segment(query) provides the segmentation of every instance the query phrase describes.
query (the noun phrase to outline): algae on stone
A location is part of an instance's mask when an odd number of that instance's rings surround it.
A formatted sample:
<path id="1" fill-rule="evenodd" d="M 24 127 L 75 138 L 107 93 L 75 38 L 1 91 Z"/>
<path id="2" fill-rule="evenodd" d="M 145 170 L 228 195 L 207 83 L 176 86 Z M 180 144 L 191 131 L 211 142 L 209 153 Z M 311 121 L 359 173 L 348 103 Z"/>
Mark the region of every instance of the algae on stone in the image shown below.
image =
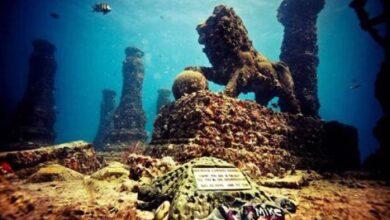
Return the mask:
<path id="1" fill-rule="evenodd" d="M 172 89 L 173 94 L 176 100 L 177 99 L 178 99 L 183 96 L 183 95 L 192 93 L 201 90 L 207 90 L 208 88 L 208 83 L 206 78 L 199 72 L 198 71 L 186 70 L 177 75 L 173 84 Z"/>
<path id="2" fill-rule="evenodd" d="M 58 164 L 50 164 L 40 168 L 38 171 L 28 178 L 27 182 L 32 183 L 46 182 L 59 181 L 80 180 L 81 180 L 85 177 L 80 173 L 68 168 Z"/>
<path id="3" fill-rule="evenodd" d="M 126 165 L 122 164 L 118 162 L 112 162 L 108 164 L 108 166 L 101 169 L 91 175 L 91 178 L 99 180 L 106 180 L 108 181 L 113 180 L 128 179 L 130 173 L 129 172 L 127 168 L 126 170 Z"/>

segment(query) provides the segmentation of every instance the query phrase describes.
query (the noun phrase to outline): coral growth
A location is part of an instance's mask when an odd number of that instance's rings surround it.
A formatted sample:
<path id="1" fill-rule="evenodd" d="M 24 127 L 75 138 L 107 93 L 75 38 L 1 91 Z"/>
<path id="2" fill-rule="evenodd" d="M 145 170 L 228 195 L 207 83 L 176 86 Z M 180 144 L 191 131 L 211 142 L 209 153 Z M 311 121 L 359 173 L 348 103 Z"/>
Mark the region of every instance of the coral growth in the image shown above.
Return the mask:
<path id="1" fill-rule="evenodd" d="M 84 176 L 84 180 L 75 180 L 28 183 L 24 180 L 11 180 L 0 171 L 0 219 L 144 219 L 158 219 L 172 213 L 173 208 L 179 206 L 165 201 L 154 206 L 161 207 L 155 211 L 145 211 L 135 208 L 136 204 L 143 204 L 135 191 L 139 191 L 140 182 L 132 180 L 118 174 L 118 169 L 110 169 L 93 174 L 99 178 Z M 301 173 L 297 172 L 297 174 L 288 176 L 288 179 L 279 180 L 275 178 L 267 180 L 266 186 L 261 186 L 260 191 L 267 195 L 276 195 L 288 198 L 298 203 L 296 213 L 285 217 L 287 219 L 310 219 L 321 218 L 342 219 L 386 219 L 390 218 L 389 187 L 382 181 L 364 180 L 351 176 L 336 176 L 330 179 L 316 178 L 310 180 L 310 184 L 306 184 L 291 188 L 291 182 L 298 180 Z M 205 207 L 210 204 L 217 204 L 214 200 L 204 202 L 199 204 L 200 198 L 210 194 L 210 199 L 225 199 L 221 195 L 226 195 L 230 192 L 199 191 L 185 199 L 183 195 L 180 199 L 186 203 L 185 207 L 179 209 L 190 215 L 194 214 L 193 210 L 199 207 Z M 172 194 L 181 195 L 185 192 L 193 192 L 186 189 L 188 180 L 193 180 L 192 176 L 188 175 L 186 180 L 183 175 L 176 179 L 184 182 L 177 181 L 173 182 L 167 178 L 170 174 L 166 172 L 166 177 L 160 177 L 156 182 L 166 184 L 163 191 Z M 237 193 L 236 199 L 250 198 L 254 190 L 247 190 Z M 166 186 L 171 184 L 183 186 L 183 188 L 172 188 L 168 191 Z M 151 199 L 146 202 L 155 201 L 162 198 L 150 195 Z M 183 165 L 175 168 L 187 170 Z M 226 196 L 226 201 L 231 201 L 232 197 Z M 119 173 L 127 173 L 122 168 Z M 252 178 L 253 181 L 259 182 L 257 178 Z M 104 173 L 103 177 L 96 174 Z M 165 179 L 169 181 L 164 182 L 160 181 Z M 154 169 L 153 164 L 149 169 Z M 196 214 L 205 213 L 207 210 Z M 116 168 L 121 166 L 127 167 L 119 164 Z M 289 182 L 287 188 L 285 182 Z M 176 173 L 173 168 L 172 173 Z"/>
<path id="2" fill-rule="evenodd" d="M 328 130 L 326 123 L 318 119 L 285 113 L 278 113 L 250 101 L 242 101 L 220 94 L 216 94 L 206 91 L 200 91 L 183 97 L 165 108 L 161 109 L 160 113 L 154 124 L 154 129 L 149 153 L 155 157 L 171 156 L 181 163 L 194 158 L 205 156 L 211 156 L 223 159 L 240 167 L 250 162 L 259 167 L 262 176 L 271 173 L 275 175 L 283 175 L 286 171 L 298 168 L 323 169 L 348 169 L 352 166 L 340 166 L 346 158 L 350 158 L 350 164 L 358 165 L 357 141 L 344 141 L 347 135 Z M 329 143 L 347 150 L 337 149 L 324 145 Z M 355 131 L 351 133 L 357 135 Z"/>
<path id="3" fill-rule="evenodd" d="M 94 142 L 94 146 L 96 150 L 104 150 L 105 147 L 107 143 L 107 136 L 112 129 L 112 123 L 113 115 L 115 108 L 115 95 L 116 95 L 115 91 L 107 89 L 106 89 L 102 91 L 103 95 L 103 96 L 100 108 L 100 119 L 99 126 Z"/>
<path id="4" fill-rule="evenodd" d="M 119 170 L 104 169 L 99 173 L 92 174 L 100 178 L 89 177 L 58 165 L 49 165 L 31 176 L 28 181 L 20 180 L 11 181 L 0 173 L 0 219 L 140 219 L 141 215 L 136 212 L 134 205 L 136 198 L 136 194 L 126 190 L 134 183 L 126 177 L 116 176 Z M 104 173 L 102 179 L 98 174 Z"/>
<path id="5" fill-rule="evenodd" d="M 166 173 L 170 171 L 176 167 L 176 162 L 170 157 L 164 157 L 160 159 L 142 155 L 136 154 L 130 154 L 123 160 L 129 166 L 130 172 L 130 178 L 134 180 L 140 180 L 143 182 L 149 182 L 156 177 L 161 176 Z"/>
<path id="6" fill-rule="evenodd" d="M 119 105 L 114 114 L 113 119 L 113 128 L 107 136 L 107 142 L 106 149 L 109 150 L 119 151 L 128 146 L 133 142 L 138 141 L 145 141 L 147 137 L 145 129 L 146 118 L 145 113 L 142 108 L 142 101 L 141 97 L 142 85 L 144 77 L 144 67 L 142 62 L 143 52 L 137 48 L 133 47 L 128 47 L 125 51 L 126 57 L 123 63 L 123 84 L 121 97 Z"/>
<path id="7" fill-rule="evenodd" d="M 29 69 L 27 87 L 24 96 L 18 106 L 17 109 L 16 115 L 12 123 L 8 141 L 13 149 L 25 149 L 41 147 L 41 146 L 53 144 L 55 139 L 54 126 L 55 119 L 54 98 L 54 82 L 57 65 L 54 56 L 55 49 L 54 45 L 45 40 L 39 39 L 33 42 L 33 51 L 30 57 L 29 64 Z"/>
<path id="8" fill-rule="evenodd" d="M 295 94 L 299 102 L 301 110 L 304 115 L 314 116 L 318 117 L 319 103 L 317 91 L 317 68 L 319 60 L 318 57 L 317 34 L 316 21 L 319 13 L 323 8 L 326 0 L 284 0 L 280 5 L 278 12 L 278 21 L 284 25 L 284 37 L 281 49 L 280 59 L 288 65 L 291 71 L 291 74 L 295 84 Z"/>
<path id="9" fill-rule="evenodd" d="M 172 87 L 172 91 L 175 98 L 176 99 L 180 99 L 183 95 L 192 93 L 198 91 L 203 90 L 207 90 L 208 88 L 208 83 L 206 78 L 199 72 L 198 71 L 186 70 L 176 76 Z"/>
<path id="10" fill-rule="evenodd" d="M 273 97 L 279 97 L 279 103 L 281 110 L 293 113 L 300 113 L 299 106 L 294 94 L 294 84 L 288 67 L 283 62 L 272 63 L 264 56 L 254 49 L 251 41 L 240 17 L 238 17 L 232 8 L 222 5 L 215 7 L 213 14 L 205 22 L 197 27 L 199 35 L 199 43 L 205 46 L 203 49 L 213 67 L 187 67 L 187 69 L 199 71 L 209 80 L 222 85 L 226 85 L 225 94 L 235 98 L 241 93 L 255 92 L 256 100 L 259 104 L 266 105 Z"/>
<path id="11" fill-rule="evenodd" d="M 83 180 L 84 176 L 81 174 L 73 170 L 63 166 L 56 164 L 51 164 L 44 166 L 41 168 L 35 173 L 29 177 L 27 181 L 30 183 L 50 182 L 55 181 L 62 181 L 79 180 Z"/>
<path id="12" fill-rule="evenodd" d="M 102 163 L 97 159 L 91 144 L 81 141 L 77 141 L 64 144 L 45 147 L 36 149 L 19 151 L 6 152 L 0 153 L 0 162 L 7 162 L 18 175 L 23 176 L 29 175 L 39 169 L 39 165 L 49 163 L 57 163 L 66 167 L 82 173 L 92 173 L 101 167 Z"/>

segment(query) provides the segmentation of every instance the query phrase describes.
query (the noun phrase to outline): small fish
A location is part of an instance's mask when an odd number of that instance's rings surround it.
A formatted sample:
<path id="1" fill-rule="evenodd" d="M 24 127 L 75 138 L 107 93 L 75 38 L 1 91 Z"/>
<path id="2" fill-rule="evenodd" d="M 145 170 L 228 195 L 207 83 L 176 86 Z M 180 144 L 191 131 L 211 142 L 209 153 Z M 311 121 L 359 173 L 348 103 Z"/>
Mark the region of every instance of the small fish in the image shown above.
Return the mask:
<path id="1" fill-rule="evenodd" d="M 160 19 L 162 19 L 163 21 L 164 17 L 163 15 L 162 15 L 160 15 Z"/>
<path id="2" fill-rule="evenodd" d="M 357 89 L 361 87 L 361 84 L 353 84 L 355 85 L 351 85 L 349 88 L 352 90 L 353 90 Z"/>
<path id="3" fill-rule="evenodd" d="M 51 15 L 50 16 L 54 19 L 59 19 L 60 17 L 58 13 L 54 12 L 53 12 L 49 14 Z"/>
<path id="4" fill-rule="evenodd" d="M 106 3 L 96 3 L 96 4 L 92 6 L 93 12 L 100 12 L 104 14 L 104 15 L 110 12 L 111 12 L 112 9 L 110 5 Z"/>

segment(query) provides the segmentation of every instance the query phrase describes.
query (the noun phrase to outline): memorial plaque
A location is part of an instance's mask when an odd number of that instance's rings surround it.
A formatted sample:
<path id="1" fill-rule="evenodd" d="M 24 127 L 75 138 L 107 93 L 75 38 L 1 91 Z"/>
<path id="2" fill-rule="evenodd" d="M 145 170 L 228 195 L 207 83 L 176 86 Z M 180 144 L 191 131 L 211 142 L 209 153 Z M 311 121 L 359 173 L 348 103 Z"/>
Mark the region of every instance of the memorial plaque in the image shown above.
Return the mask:
<path id="1" fill-rule="evenodd" d="M 195 177 L 197 188 L 199 190 L 242 190 L 251 189 L 250 184 L 244 175 L 236 168 L 214 168 L 216 167 L 205 168 L 193 168 L 193 172 Z"/>

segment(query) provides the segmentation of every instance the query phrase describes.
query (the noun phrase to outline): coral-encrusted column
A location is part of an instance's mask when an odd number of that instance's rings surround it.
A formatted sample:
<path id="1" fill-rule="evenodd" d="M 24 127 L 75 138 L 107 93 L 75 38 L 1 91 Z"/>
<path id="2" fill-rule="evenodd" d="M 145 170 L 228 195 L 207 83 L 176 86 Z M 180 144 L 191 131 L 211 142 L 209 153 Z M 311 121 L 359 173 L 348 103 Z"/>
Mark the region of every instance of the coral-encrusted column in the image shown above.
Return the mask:
<path id="1" fill-rule="evenodd" d="M 103 150 L 107 141 L 106 137 L 109 133 L 112 128 L 112 117 L 114 113 L 115 107 L 115 98 L 116 94 L 115 91 L 108 89 L 104 89 L 102 92 L 102 99 L 100 111 L 100 121 L 98 130 L 94 141 L 94 145 L 95 149 L 99 150 Z"/>
<path id="2" fill-rule="evenodd" d="M 145 141 L 147 137 L 145 129 L 146 117 L 142 107 L 142 96 L 141 98 L 142 85 L 144 77 L 144 67 L 142 62 L 142 58 L 144 54 L 140 49 L 133 47 L 128 47 L 125 51 L 126 57 L 123 63 L 123 84 L 121 98 L 119 105 L 115 112 L 113 120 L 114 127 L 108 138 L 111 145 L 107 146 L 107 150 L 121 150 L 128 147 L 133 143 L 137 141 Z"/>
<path id="3" fill-rule="evenodd" d="M 278 10 L 278 21 L 284 25 L 284 37 L 281 49 L 280 59 L 289 65 L 295 85 L 295 94 L 300 103 L 302 113 L 305 115 L 314 116 L 318 116 L 319 106 L 320 106 L 317 91 L 317 68 L 319 61 L 318 57 L 317 34 L 316 22 L 319 12 L 323 9 L 325 2 L 324 0 L 283 0 Z"/>
<path id="4" fill-rule="evenodd" d="M 5 137 L 6 117 L 5 110 L 5 101 L 1 94 L 0 96 L 0 145 L 3 146 Z M 0 151 L 5 149 L 2 149 L 0 146 Z M 3 94 L 5 93 L 0 93 Z M 2 80 L 1 78 L 0 80 Z M 2 92 L 1 90 L 0 92 Z"/>
<path id="5" fill-rule="evenodd" d="M 390 128 L 390 99 L 388 93 L 388 87 L 390 83 L 390 79 L 389 75 L 390 69 L 390 34 L 389 30 L 390 20 L 386 15 L 390 13 L 390 5 L 389 1 L 382 1 L 383 5 L 383 11 L 378 15 L 373 15 L 366 10 L 366 5 L 369 1 L 353 0 L 349 6 L 354 9 L 360 22 L 361 28 L 369 33 L 373 40 L 383 47 L 384 53 L 384 60 L 381 66 L 380 72 L 377 74 L 377 78 L 375 84 L 375 96 L 382 107 L 383 115 L 377 123 L 374 129 L 374 136 L 378 139 L 380 146 L 378 150 L 373 154 L 369 156 L 363 165 L 365 168 L 375 172 L 380 175 L 385 175 L 386 178 L 390 177 L 390 171 L 388 168 L 390 165 L 390 136 L 388 135 Z M 381 35 L 378 26 L 383 24 L 386 30 L 385 34 Z"/>
<path id="6" fill-rule="evenodd" d="M 57 66 L 54 55 L 56 49 L 55 46 L 46 40 L 40 39 L 33 41 L 33 51 L 30 57 L 29 64 L 29 69 L 27 87 L 24 96 L 18 106 L 15 118 L 11 126 L 12 126 L 9 137 L 9 142 L 12 147 L 21 149 L 34 148 L 46 145 L 53 144 L 55 138 L 54 125 L 56 117 L 54 106 L 54 84 L 55 74 Z"/>
<path id="7" fill-rule="evenodd" d="M 158 96 L 157 100 L 156 109 L 157 115 L 159 111 L 163 106 L 164 106 L 170 103 L 171 101 L 170 97 L 171 95 L 171 91 L 168 89 L 159 89 L 158 92 Z"/>

